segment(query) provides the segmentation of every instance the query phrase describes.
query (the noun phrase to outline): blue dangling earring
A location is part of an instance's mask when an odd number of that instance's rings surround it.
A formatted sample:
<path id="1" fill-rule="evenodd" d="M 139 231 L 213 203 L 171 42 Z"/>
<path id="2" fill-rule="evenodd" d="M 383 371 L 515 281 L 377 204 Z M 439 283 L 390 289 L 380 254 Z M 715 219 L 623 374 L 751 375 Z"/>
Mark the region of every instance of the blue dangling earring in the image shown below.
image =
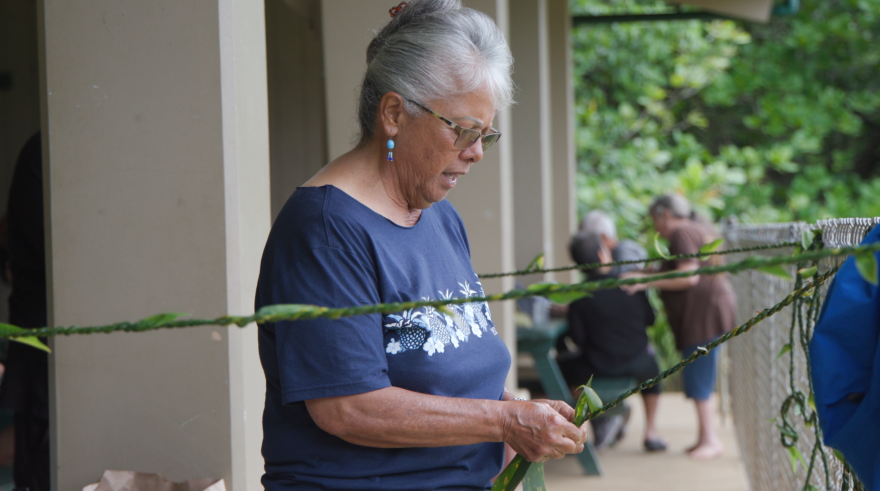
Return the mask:
<path id="1" fill-rule="evenodd" d="M 393 151 L 395 144 L 393 140 L 389 139 L 386 144 L 387 147 L 389 151 L 388 154 L 387 160 L 390 161 L 394 161 L 393 155 Z"/>

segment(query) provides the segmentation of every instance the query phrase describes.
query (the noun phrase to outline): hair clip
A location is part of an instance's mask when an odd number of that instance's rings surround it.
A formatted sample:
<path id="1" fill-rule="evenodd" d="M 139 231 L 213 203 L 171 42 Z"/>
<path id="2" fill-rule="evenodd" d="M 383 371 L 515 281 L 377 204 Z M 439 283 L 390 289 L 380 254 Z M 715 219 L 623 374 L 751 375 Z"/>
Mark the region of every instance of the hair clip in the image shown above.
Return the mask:
<path id="1" fill-rule="evenodd" d="M 389 9 L 389 13 L 392 18 L 399 14 L 402 9 L 409 3 L 405 1 L 399 3 L 396 7 L 391 7 L 393 8 Z"/>

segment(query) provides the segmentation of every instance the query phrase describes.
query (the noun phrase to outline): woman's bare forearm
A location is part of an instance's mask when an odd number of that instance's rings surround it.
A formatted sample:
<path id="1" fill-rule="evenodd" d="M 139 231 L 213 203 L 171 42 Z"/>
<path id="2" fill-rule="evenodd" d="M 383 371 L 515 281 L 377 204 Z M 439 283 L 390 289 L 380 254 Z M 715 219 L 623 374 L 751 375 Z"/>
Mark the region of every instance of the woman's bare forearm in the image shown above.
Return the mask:
<path id="1" fill-rule="evenodd" d="M 512 394 L 505 391 L 502 401 L 444 397 L 422 394 L 394 387 L 390 387 L 362 394 L 306 401 L 306 406 L 313 419 L 320 428 L 348 442 L 364 446 L 388 448 L 454 446 L 490 442 L 505 442 L 530 461 L 539 462 L 582 451 L 587 438 L 586 423 L 580 428 L 573 426 L 574 410 L 563 401 L 512 401 Z"/>
<path id="2" fill-rule="evenodd" d="M 326 431 L 351 443 L 366 446 L 386 448 L 415 447 L 437 447 L 503 441 L 505 429 L 505 412 L 503 407 L 507 402 L 487 400 L 442 397 L 418 393 L 395 387 L 391 387 L 356 395 L 305 401 L 309 412 L 316 424 Z"/>
<path id="3" fill-rule="evenodd" d="M 696 285 L 699 281 L 699 275 L 689 277 L 669 279 L 664 279 L 652 281 L 647 285 L 667 291 L 677 291 L 686 290 Z"/>

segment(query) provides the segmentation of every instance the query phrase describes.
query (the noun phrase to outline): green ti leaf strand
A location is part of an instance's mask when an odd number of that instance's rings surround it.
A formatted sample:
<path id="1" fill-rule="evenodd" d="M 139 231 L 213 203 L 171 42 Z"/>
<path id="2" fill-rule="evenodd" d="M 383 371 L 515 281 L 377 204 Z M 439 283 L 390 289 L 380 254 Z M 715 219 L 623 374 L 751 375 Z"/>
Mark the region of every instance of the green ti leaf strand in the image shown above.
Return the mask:
<path id="1" fill-rule="evenodd" d="M 276 305 L 264 307 L 250 316 L 224 316 L 213 319 L 179 319 L 158 324 L 151 322 L 124 322 L 99 326 L 80 327 L 76 326 L 35 328 L 21 331 L 0 329 L 0 338 L 14 338 L 30 336 L 45 337 L 64 335 L 121 332 L 138 332 L 151 330 L 215 325 L 220 326 L 236 325 L 242 327 L 254 322 L 259 323 L 327 318 L 333 319 L 380 313 L 391 313 L 429 306 L 434 307 L 459 304 L 508 300 L 532 296 L 549 296 L 560 293 L 579 292 L 589 292 L 664 279 L 672 279 L 706 274 L 735 273 L 746 270 L 816 260 L 827 257 L 849 255 L 880 250 L 880 242 L 867 245 L 805 252 L 792 257 L 786 256 L 765 257 L 751 256 L 742 261 L 726 265 L 712 266 L 689 271 L 677 271 L 645 277 L 621 279 L 611 278 L 568 285 L 551 283 L 542 285 L 538 288 L 518 289 L 492 295 L 434 300 L 427 300 L 356 306 L 344 308 L 331 308 L 309 305 Z"/>
<path id="2" fill-rule="evenodd" d="M 606 263 L 591 263 L 579 265 L 572 265 L 553 268 L 541 269 L 527 269 L 501 273 L 494 273 L 477 275 L 482 279 L 486 279 L 509 276 L 519 276 L 531 274 L 561 272 L 576 270 L 589 270 L 604 267 L 638 264 L 661 261 L 697 258 L 701 259 L 714 255 L 723 255 L 774 249 L 797 246 L 801 242 L 784 242 L 776 244 L 753 246 L 733 249 L 721 250 L 705 251 L 701 249 L 701 252 L 693 254 L 682 254 L 665 257 L 658 257 L 634 260 L 625 260 Z M 703 246 L 706 247 L 711 245 L 718 241 Z"/>

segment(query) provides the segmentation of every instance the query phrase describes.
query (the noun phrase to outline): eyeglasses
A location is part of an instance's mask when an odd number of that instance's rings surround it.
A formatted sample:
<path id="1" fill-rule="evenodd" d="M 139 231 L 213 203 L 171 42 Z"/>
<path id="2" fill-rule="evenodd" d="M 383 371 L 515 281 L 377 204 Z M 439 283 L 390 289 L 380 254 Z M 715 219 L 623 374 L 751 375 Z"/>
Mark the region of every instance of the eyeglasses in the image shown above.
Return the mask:
<path id="1" fill-rule="evenodd" d="M 492 132 L 487 134 L 483 134 L 476 130 L 472 129 L 463 128 L 450 120 L 436 113 L 425 106 L 414 101 L 407 99 L 410 102 L 418 106 L 438 118 L 459 134 L 455 141 L 454 146 L 458 149 L 463 151 L 471 147 L 478 140 L 482 138 L 482 147 L 484 151 L 493 145 L 501 137 L 500 133 L 491 128 Z"/>

